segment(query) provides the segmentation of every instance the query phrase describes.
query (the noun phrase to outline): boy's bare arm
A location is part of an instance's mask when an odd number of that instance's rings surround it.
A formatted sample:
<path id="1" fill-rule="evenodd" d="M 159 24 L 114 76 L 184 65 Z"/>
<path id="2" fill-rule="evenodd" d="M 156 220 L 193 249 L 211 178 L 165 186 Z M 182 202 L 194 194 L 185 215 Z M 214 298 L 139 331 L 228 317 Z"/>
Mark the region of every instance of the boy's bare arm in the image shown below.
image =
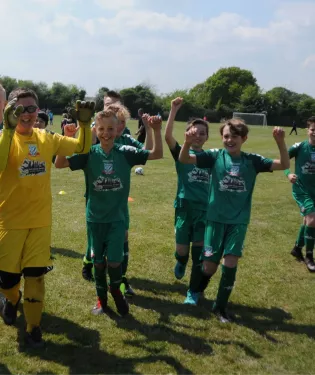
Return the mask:
<path id="1" fill-rule="evenodd" d="M 185 141 L 181 149 L 181 151 L 179 157 L 179 161 L 184 164 L 196 164 L 197 160 L 195 155 L 189 153 L 190 148 L 193 142 L 194 136 L 195 138 L 196 129 L 192 128 L 185 132 Z"/>
<path id="2" fill-rule="evenodd" d="M 171 101 L 171 108 L 167 122 L 165 130 L 165 140 L 171 150 L 175 148 L 177 140 L 173 137 L 173 132 L 174 122 L 176 115 L 178 111 L 182 105 L 183 101 L 183 98 L 177 97 Z"/>
<path id="3" fill-rule="evenodd" d="M 280 127 L 275 127 L 273 130 L 273 136 L 277 144 L 280 154 L 280 159 L 276 159 L 274 160 L 272 165 L 271 170 L 282 170 L 289 169 L 290 165 L 290 159 L 285 142 L 285 131 Z"/>
<path id="4" fill-rule="evenodd" d="M 153 148 L 150 152 L 148 159 L 149 160 L 154 160 L 161 159 L 163 156 L 163 149 L 161 131 L 162 119 L 158 116 L 153 116 L 151 117 L 150 117 L 148 122 L 150 127 L 153 129 L 154 137 Z"/>

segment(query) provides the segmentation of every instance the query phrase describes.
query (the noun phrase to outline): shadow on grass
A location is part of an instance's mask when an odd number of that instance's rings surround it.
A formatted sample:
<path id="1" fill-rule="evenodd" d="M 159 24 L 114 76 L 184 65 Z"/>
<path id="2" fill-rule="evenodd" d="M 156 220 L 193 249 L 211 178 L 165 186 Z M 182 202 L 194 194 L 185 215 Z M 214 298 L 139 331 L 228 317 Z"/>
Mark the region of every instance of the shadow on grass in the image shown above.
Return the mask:
<path id="1" fill-rule="evenodd" d="M 137 374 L 135 367 L 139 364 L 148 363 L 163 362 L 172 367 L 174 372 L 181 374 L 193 374 L 190 370 L 184 367 L 181 363 L 171 356 L 168 355 L 155 353 L 140 357 L 131 357 L 129 358 L 116 356 L 100 349 L 101 341 L 100 335 L 98 331 L 83 327 L 75 323 L 65 319 L 48 314 L 43 314 L 42 326 L 44 327 L 44 335 L 49 334 L 65 336 L 72 343 L 58 343 L 58 338 L 46 341 L 46 346 L 42 349 L 29 349 L 24 346 L 21 319 L 19 322 L 20 327 L 18 340 L 19 342 L 19 351 L 27 353 L 28 356 L 38 358 L 68 367 L 69 373 L 82 374 L 82 373 L 91 374 L 107 373 L 114 374 Z"/>
<path id="2" fill-rule="evenodd" d="M 154 280 L 143 279 L 141 278 L 131 278 L 127 280 L 129 280 L 132 286 L 136 289 L 145 291 L 149 291 L 155 294 L 169 295 L 171 293 L 177 293 L 186 296 L 187 291 L 188 287 L 186 284 L 176 281 L 172 284 L 161 283 Z"/>
<path id="3" fill-rule="evenodd" d="M 51 254 L 53 258 L 57 255 L 65 256 L 70 258 L 79 259 L 83 259 L 83 254 L 77 252 L 73 250 L 61 248 L 57 248 L 53 247 L 51 249 Z"/>
<path id="4" fill-rule="evenodd" d="M 312 339 L 315 339 L 315 325 L 294 324 L 290 322 L 293 318 L 291 314 L 277 307 L 267 308 L 253 307 L 230 303 L 228 309 L 236 315 L 236 323 L 251 329 L 276 344 L 277 340 L 269 334 L 272 332 L 282 332 L 305 335 Z M 182 314 L 187 315 L 206 320 L 210 318 L 213 301 L 205 299 L 200 299 L 200 306 L 196 307 L 180 304 L 167 300 L 137 295 L 133 299 L 134 304 L 144 309 L 151 309 L 160 314 L 160 321 L 166 323 L 170 323 L 171 316 Z M 135 288 L 146 291 L 151 291 L 151 286 L 163 296 L 168 292 L 177 291 L 177 284 L 173 285 L 139 278 L 133 278 L 129 280 Z"/>
<path id="5" fill-rule="evenodd" d="M 7 367 L 8 366 L 3 365 L 5 364 L 0 363 L 0 374 L 3 375 L 12 374 Z"/>

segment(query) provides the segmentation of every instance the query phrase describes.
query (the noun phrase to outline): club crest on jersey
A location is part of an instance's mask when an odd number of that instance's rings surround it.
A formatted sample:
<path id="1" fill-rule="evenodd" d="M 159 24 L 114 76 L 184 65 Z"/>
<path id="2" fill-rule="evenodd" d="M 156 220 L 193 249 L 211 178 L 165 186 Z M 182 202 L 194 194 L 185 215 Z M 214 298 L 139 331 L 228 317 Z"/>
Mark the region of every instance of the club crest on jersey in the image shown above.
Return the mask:
<path id="1" fill-rule="evenodd" d="M 314 162 L 315 162 L 315 154 L 313 151 L 311 154 L 311 161 Z"/>
<path id="2" fill-rule="evenodd" d="M 113 166 L 113 162 L 111 161 L 108 161 L 104 162 L 104 168 L 103 173 L 107 175 L 113 174 L 114 173 Z"/>
<path id="3" fill-rule="evenodd" d="M 33 144 L 30 144 L 28 145 L 29 151 L 28 155 L 31 156 L 33 156 L 34 157 L 39 155 L 39 152 L 37 150 L 37 145 Z"/>
<path id="4" fill-rule="evenodd" d="M 232 176 L 239 176 L 240 169 L 239 165 L 236 165 L 234 163 L 231 167 L 231 169 L 229 173 Z"/>
<path id="5" fill-rule="evenodd" d="M 207 257 L 211 257 L 213 254 L 213 250 L 211 246 L 205 246 L 204 251 L 204 256 Z"/>

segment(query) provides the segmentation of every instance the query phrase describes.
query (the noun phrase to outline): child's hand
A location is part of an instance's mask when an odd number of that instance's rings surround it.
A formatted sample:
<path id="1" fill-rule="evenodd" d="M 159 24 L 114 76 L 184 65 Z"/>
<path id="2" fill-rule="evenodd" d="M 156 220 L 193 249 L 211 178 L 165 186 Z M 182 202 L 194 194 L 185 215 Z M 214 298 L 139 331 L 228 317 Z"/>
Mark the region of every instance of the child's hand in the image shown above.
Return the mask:
<path id="1" fill-rule="evenodd" d="M 74 137 L 79 128 L 79 126 L 77 126 L 74 124 L 66 124 L 64 127 L 64 135 L 68 137 Z"/>
<path id="2" fill-rule="evenodd" d="M 143 123 L 145 126 L 146 127 L 150 126 L 149 125 L 149 121 L 150 115 L 146 113 L 142 115 L 142 119 Z"/>
<path id="3" fill-rule="evenodd" d="M 171 101 L 171 109 L 177 111 L 179 110 L 182 105 L 183 101 L 183 98 L 179 97 L 176 98 Z"/>
<path id="4" fill-rule="evenodd" d="M 16 107 L 15 106 L 17 99 L 13 99 L 15 100 L 10 101 L 5 108 L 4 113 L 3 120 L 3 124 L 4 128 L 9 129 L 15 129 L 19 121 L 19 117 L 25 108 L 21 105 L 20 105 Z"/>
<path id="5" fill-rule="evenodd" d="M 285 132 L 283 128 L 279 127 L 274 127 L 273 132 L 273 136 L 275 140 L 278 144 L 278 142 L 283 142 L 285 137 Z"/>
<path id="6" fill-rule="evenodd" d="M 193 127 L 191 128 L 187 131 L 185 133 L 185 142 L 190 145 L 192 144 L 196 135 L 197 129 Z"/>
<path id="7" fill-rule="evenodd" d="M 288 177 L 289 181 L 293 184 L 296 183 L 296 182 L 298 178 L 296 174 L 289 174 Z"/>
<path id="8" fill-rule="evenodd" d="M 161 129 L 162 121 L 161 117 L 159 116 L 150 116 L 148 122 L 150 127 L 154 130 L 156 130 Z"/>

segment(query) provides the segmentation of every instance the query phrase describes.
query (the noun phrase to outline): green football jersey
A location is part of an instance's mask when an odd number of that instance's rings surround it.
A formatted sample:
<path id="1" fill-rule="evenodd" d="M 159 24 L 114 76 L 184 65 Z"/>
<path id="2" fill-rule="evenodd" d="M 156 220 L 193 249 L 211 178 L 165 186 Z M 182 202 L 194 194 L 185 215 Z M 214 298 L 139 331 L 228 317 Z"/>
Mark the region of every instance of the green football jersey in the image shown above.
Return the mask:
<path id="1" fill-rule="evenodd" d="M 122 135 L 128 134 L 126 135 L 131 135 L 131 132 L 129 128 L 127 127 L 125 127 L 125 128 Z"/>
<path id="2" fill-rule="evenodd" d="M 208 210 L 207 215 L 207 220 L 228 224 L 248 224 L 250 220 L 251 205 L 253 189 L 255 185 L 256 177 L 259 172 L 270 172 L 273 160 L 265 158 L 260 155 L 242 152 L 239 157 L 233 157 L 224 149 L 215 149 L 206 151 L 196 155 L 197 159 L 197 166 L 200 168 L 211 168 L 212 178 L 210 189 Z"/>
<path id="3" fill-rule="evenodd" d="M 109 154 L 106 154 L 99 144 L 92 146 L 88 154 L 76 155 L 68 158 L 71 170 L 76 170 L 83 169 L 85 174 L 86 188 L 86 197 L 87 201 L 86 208 L 86 220 L 90 222 L 102 223 L 106 223 L 118 221 L 125 221 L 126 209 L 130 187 L 130 175 L 131 169 L 134 165 L 145 164 L 149 155 L 149 151 L 136 149 L 135 147 L 115 144 Z"/>
<path id="4" fill-rule="evenodd" d="M 293 193 L 308 193 L 315 201 L 315 146 L 312 146 L 307 140 L 299 143 L 296 143 L 288 150 L 290 158 L 295 158 L 295 173 L 298 177 L 298 182 L 292 185 Z"/>
<path id="5" fill-rule="evenodd" d="M 144 147 L 143 143 L 140 142 L 132 137 L 131 136 L 130 134 L 122 134 L 120 137 L 115 139 L 115 144 L 125 145 L 130 146 L 132 146 L 136 148 L 141 149 Z"/>
<path id="6" fill-rule="evenodd" d="M 208 199 L 211 171 L 209 168 L 205 169 L 201 169 L 194 165 L 181 163 L 178 159 L 182 147 L 177 143 L 174 149 L 170 150 L 175 162 L 178 179 L 176 196 L 174 204 L 174 208 L 184 207 L 187 205 L 193 209 L 200 209 L 207 212 Z M 190 150 L 190 154 L 196 155 L 200 153 Z"/>

